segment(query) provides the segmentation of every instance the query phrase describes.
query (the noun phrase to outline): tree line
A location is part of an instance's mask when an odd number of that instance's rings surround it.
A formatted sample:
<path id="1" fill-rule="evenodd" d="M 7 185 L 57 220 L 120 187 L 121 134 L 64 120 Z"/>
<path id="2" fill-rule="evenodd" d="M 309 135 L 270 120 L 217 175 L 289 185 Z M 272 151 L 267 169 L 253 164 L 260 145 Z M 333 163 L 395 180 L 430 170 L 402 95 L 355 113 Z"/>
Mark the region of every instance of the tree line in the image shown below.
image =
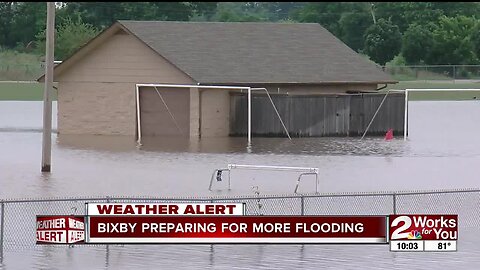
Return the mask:
<path id="1" fill-rule="evenodd" d="M 391 62 L 401 65 L 410 64 L 478 64 L 480 59 L 480 22 L 477 17 L 480 11 L 480 3 L 474 2 L 57 2 L 56 19 L 56 58 L 62 60 L 94 36 L 117 20 L 213 21 L 228 22 L 300 22 L 319 23 L 355 51 L 368 56 L 372 60 L 381 65 Z M 0 2 L 0 48 L 42 54 L 44 50 L 46 11 L 46 4 L 34 2 Z"/>

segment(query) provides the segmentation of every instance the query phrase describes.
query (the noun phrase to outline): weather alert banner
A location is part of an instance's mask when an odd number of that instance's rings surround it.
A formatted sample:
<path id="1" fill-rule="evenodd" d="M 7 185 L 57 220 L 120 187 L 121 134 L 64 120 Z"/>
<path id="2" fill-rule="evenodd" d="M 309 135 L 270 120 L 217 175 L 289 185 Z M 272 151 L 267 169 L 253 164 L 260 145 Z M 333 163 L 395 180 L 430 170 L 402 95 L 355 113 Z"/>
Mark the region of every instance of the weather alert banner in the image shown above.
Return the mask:
<path id="1" fill-rule="evenodd" d="M 353 216 L 245 216 L 245 203 L 175 203 L 163 204 L 153 203 L 149 204 L 141 203 L 88 203 L 86 211 L 86 243 L 133 243 L 137 244 L 150 243 L 303 243 L 386 243 L 386 216 L 369 216 L 363 217 Z"/>
<path id="2" fill-rule="evenodd" d="M 183 215 L 187 216 L 198 215 L 214 215 L 218 216 L 229 215 L 244 215 L 245 211 L 245 204 L 243 203 L 193 203 L 87 203 L 86 208 L 87 216 L 152 216 L 175 215 Z"/>
<path id="3" fill-rule="evenodd" d="M 85 231 L 84 216 L 37 216 L 36 223 L 36 240 L 37 244 L 64 244 L 83 243 L 85 238 Z"/>
<path id="4" fill-rule="evenodd" d="M 86 203 L 85 216 L 37 216 L 36 225 L 36 240 L 38 244 L 160 244 L 214 244 L 219 243 L 240 244 L 390 244 L 390 251 L 456 251 L 458 235 L 458 215 L 431 215 L 427 214 L 378 216 L 304 216 L 263 216 L 246 215 L 246 205 L 242 203 L 203 203 Z"/>
<path id="5" fill-rule="evenodd" d="M 391 215 L 389 218 L 389 228 L 390 246 L 392 251 L 456 251 L 456 242 L 458 238 L 458 215 Z"/>
<path id="6" fill-rule="evenodd" d="M 89 216 L 87 221 L 88 227 L 87 243 L 205 243 L 286 243 L 291 244 L 314 243 L 387 243 L 386 230 L 386 216 L 380 216 L 242 216 L 211 216 L 207 217 L 197 216 L 188 217 L 183 216 Z"/>

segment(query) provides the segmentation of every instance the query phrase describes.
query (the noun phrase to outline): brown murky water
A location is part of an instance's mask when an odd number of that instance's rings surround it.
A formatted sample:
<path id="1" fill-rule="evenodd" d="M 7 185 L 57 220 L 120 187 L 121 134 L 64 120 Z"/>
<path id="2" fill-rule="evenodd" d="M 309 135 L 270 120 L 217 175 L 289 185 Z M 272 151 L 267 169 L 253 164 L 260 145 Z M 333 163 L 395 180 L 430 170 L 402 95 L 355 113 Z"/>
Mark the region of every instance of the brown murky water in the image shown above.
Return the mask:
<path id="1" fill-rule="evenodd" d="M 410 107 L 410 140 L 404 141 L 398 133 L 395 140 L 387 142 L 380 138 L 304 138 L 291 140 L 280 138 L 254 138 L 252 148 L 247 148 L 245 138 L 215 138 L 198 141 L 181 141 L 171 138 L 156 139 L 145 138 L 142 146 L 137 146 L 132 138 L 109 136 L 53 136 L 52 162 L 53 174 L 40 174 L 42 102 L 0 102 L 0 198 L 10 198 L 109 195 L 191 196 L 253 194 L 251 186 L 259 186 L 260 192 L 265 194 L 292 193 L 295 185 L 296 174 L 282 172 L 234 171 L 232 175 L 232 191 L 207 191 L 213 169 L 224 167 L 229 163 L 318 167 L 320 171 L 320 192 L 341 192 L 480 188 L 478 165 L 480 161 L 480 101 L 465 101 L 460 102 L 411 102 Z M 279 245 L 151 246 L 106 247 L 61 249 L 44 247 L 39 249 L 8 251 L 0 265 L 0 269 L 50 268 L 55 269 L 73 268 L 102 269 L 136 268 L 147 269 L 155 268 L 216 269 L 250 269 L 291 268 L 380 269 L 429 268 L 480 269 L 479 250 L 475 242 L 480 240 L 478 231 L 463 231 L 461 235 L 458 252 L 445 254 L 441 253 L 390 253 L 387 246 L 351 246 Z M 301 185 L 301 192 L 313 192 L 313 181 Z"/>

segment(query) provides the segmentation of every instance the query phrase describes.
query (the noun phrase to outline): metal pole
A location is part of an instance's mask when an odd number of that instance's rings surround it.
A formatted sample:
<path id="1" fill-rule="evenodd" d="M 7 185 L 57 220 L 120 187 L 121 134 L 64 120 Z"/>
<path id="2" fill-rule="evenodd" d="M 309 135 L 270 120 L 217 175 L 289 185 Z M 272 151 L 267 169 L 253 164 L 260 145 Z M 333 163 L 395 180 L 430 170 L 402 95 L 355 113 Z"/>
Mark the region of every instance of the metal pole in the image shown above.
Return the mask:
<path id="1" fill-rule="evenodd" d="M 158 90 L 156 86 L 154 88 L 160 98 L 162 102 L 165 106 L 168 112 L 176 127 L 182 136 L 183 135 L 185 134 L 183 132 L 176 120 L 169 108 L 164 99 Z"/>
<path id="2" fill-rule="evenodd" d="M 393 213 L 395 216 L 397 212 L 396 209 L 396 195 L 394 192 L 393 197 Z"/>
<path id="3" fill-rule="evenodd" d="M 376 25 L 376 19 L 374 11 L 374 5 L 372 2 L 370 5 L 370 9 L 374 25 L 375 23 Z"/>
<path id="4" fill-rule="evenodd" d="M 251 104 L 252 100 L 251 95 L 251 88 L 248 88 L 248 136 L 248 144 L 250 147 L 251 143 Z"/>
<path id="5" fill-rule="evenodd" d="M 107 267 L 109 264 L 109 246 L 107 243 L 106 248 L 106 260 L 105 262 Z M 109 203 L 111 202 L 111 200 L 110 196 L 106 196 L 106 202 Z"/>
<path id="6" fill-rule="evenodd" d="M 105 261 L 105 265 L 107 269 L 109 266 L 109 256 L 110 252 L 109 250 L 109 246 L 107 243 L 106 248 Z"/>
<path id="7" fill-rule="evenodd" d="M 411 95 L 407 93 L 407 138 L 408 136 L 408 129 L 409 123 L 408 125 L 409 119 L 409 113 L 410 115 L 409 108 L 411 106 L 408 106 L 408 102 L 410 97 L 408 96 Z"/>
<path id="8" fill-rule="evenodd" d="M 267 89 L 265 88 L 252 88 L 252 90 L 264 90 L 266 93 L 277 115 L 288 137 L 291 141 L 291 136 L 290 136 L 288 131 L 277 109 Z"/>
<path id="9" fill-rule="evenodd" d="M 229 169 L 228 172 L 228 190 L 231 190 L 231 178 L 230 173 L 231 173 Z"/>
<path id="10" fill-rule="evenodd" d="M 264 89 L 269 99 L 279 119 L 289 139 L 292 140 L 286 127 L 276 107 L 270 95 L 269 94 L 268 90 L 265 87 Z"/>
<path id="11" fill-rule="evenodd" d="M 317 173 L 319 172 L 319 168 L 299 167 L 279 166 L 263 165 L 250 165 L 232 164 L 228 164 L 227 167 L 229 169 L 248 169 L 257 170 L 255 169 L 262 170 L 276 170 L 287 171 L 306 172 Z"/>
<path id="12" fill-rule="evenodd" d="M 375 118 L 377 114 L 381 108 L 388 95 L 390 91 L 391 90 L 388 90 L 380 104 L 373 116 L 371 120 L 363 134 L 361 138 L 362 139 L 364 138 L 369 129 Z"/>
<path id="13" fill-rule="evenodd" d="M 406 89 L 405 92 L 405 96 L 404 113 L 404 140 L 407 140 L 408 132 L 407 134 L 408 124 L 408 89 Z"/>
<path id="14" fill-rule="evenodd" d="M 55 9 L 55 2 L 47 2 L 47 15 L 46 38 L 45 81 L 44 95 L 43 99 L 44 103 L 43 114 L 43 125 L 42 148 L 42 157 L 41 172 L 51 172 L 51 140 L 52 118 L 52 105 L 51 94 L 53 83 L 54 52 Z"/>
<path id="15" fill-rule="evenodd" d="M 140 102 L 139 92 L 139 88 L 137 84 L 136 86 L 136 104 L 137 122 L 137 134 L 138 138 L 137 139 L 137 143 L 140 144 L 141 142 L 141 131 L 140 106 L 139 102 Z"/>
<path id="16" fill-rule="evenodd" d="M 4 202 L 2 201 L 0 205 L 0 262 L 3 261 L 3 251 L 4 233 L 4 225 L 5 219 L 4 221 L 5 211 Z"/>
<path id="17" fill-rule="evenodd" d="M 304 213 L 304 196 L 301 196 L 301 214 L 303 217 Z"/>

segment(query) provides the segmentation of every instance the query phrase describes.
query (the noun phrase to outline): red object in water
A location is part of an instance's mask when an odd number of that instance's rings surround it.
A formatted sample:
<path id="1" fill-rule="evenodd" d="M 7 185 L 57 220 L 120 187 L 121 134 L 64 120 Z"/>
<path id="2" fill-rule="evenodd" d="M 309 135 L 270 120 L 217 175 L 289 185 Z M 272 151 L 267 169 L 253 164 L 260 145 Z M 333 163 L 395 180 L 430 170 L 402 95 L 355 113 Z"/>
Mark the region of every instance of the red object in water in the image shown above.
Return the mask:
<path id="1" fill-rule="evenodd" d="M 393 135 L 393 129 L 388 129 L 388 130 L 385 136 L 385 140 L 392 140 L 394 136 Z"/>

